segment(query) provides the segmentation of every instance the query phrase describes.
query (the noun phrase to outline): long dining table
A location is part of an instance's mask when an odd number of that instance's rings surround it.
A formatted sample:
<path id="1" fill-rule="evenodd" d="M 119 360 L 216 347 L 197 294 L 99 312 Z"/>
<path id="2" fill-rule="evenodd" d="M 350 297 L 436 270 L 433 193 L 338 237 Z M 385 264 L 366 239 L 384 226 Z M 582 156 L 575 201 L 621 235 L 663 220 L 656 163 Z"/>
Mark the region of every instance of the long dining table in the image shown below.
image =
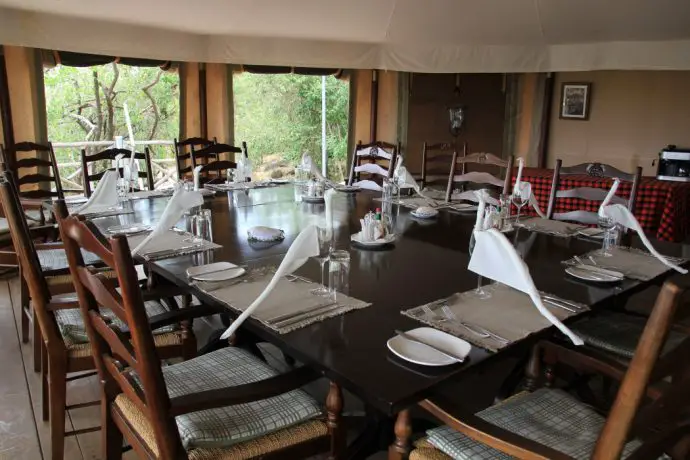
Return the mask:
<path id="1" fill-rule="evenodd" d="M 399 359 L 387 349 L 386 342 L 399 330 L 410 330 L 423 324 L 400 314 L 404 310 L 477 287 L 477 276 L 466 269 L 469 261 L 468 246 L 476 215 L 442 211 L 434 220 L 415 219 L 405 207 L 393 206 L 397 239 L 393 246 L 384 250 L 363 250 L 351 246 L 350 236 L 360 230 L 360 218 L 381 205 L 374 192 L 337 193 L 333 201 L 336 247 L 350 252 L 349 295 L 370 303 L 369 307 L 356 310 L 281 335 L 251 318 L 241 326 L 303 364 L 319 370 L 339 392 L 344 388 L 363 401 L 369 409 L 384 417 L 395 419 L 395 439 L 389 450 L 389 458 L 404 458 L 409 451 L 410 409 L 418 402 L 430 396 L 443 384 L 468 378 L 496 360 L 510 356 L 525 356 L 538 340 L 554 333 L 555 327 L 533 334 L 497 353 L 474 346 L 464 363 L 436 368 L 418 366 Z M 244 191 L 220 192 L 205 199 L 204 206 L 212 211 L 213 241 L 222 246 L 209 255 L 183 255 L 147 263 L 155 274 L 189 290 L 203 302 L 232 317 L 239 313 L 197 288 L 186 276 L 186 269 L 202 262 L 228 261 L 236 264 L 277 265 L 301 229 L 324 218 L 324 204 L 295 203 L 293 187 L 288 185 Z M 586 284 L 565 274 L 562 261 L 596 248 L 600 243 L 575 237 L 564 238 L 534 233 L 521 229 L 507 235 L 521 251 L 538 289 L 587 305 L 593 310 L 624 304 L 630 296 L 664 280 L 671 272 L 646 282 L 627 279 L 612 286 Z M 94 219 L 93 223 L 103 230 L 111 226 L 133 223 L 154 224 L 167 204 L 167 198 L 131 200 L 132 213 Z M 258 225 L 281 228 L 286 238 L 278 244 L 257 246 L 248 241 L 247 230 Z M 690 246 L 654 241 L 663 254 L 682 257 L 690 255 Z M 320 281 L 320 268 L 318 262 L 308 262 L 296 273 L 312 280 Z"/>

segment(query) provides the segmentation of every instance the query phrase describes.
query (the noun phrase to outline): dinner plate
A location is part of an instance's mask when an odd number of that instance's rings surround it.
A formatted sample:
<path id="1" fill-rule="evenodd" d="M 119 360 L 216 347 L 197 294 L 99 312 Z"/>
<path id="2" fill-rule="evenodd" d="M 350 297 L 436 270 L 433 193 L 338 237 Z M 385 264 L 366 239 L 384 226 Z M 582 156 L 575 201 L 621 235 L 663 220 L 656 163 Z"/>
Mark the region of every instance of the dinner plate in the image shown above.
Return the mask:
<path id="1" fill-rule="evenodd" d="M 302 201 L 308 203 L 324 203 L 325 201 L 323 196 L 319 197 L 312 197 L 302 196 Z"/>
<path id="2" fill-rule="evenodd" d="M 423 219 L 428 219 L 438 216 L 438 211 L 432 208 L 423 206 L 416 209 L 410 213 L 415 217 Z"/>
<path id="3" fill-rule="evenodd" d="M 603 239 L 605 233 L 602 229 L 594 227 L 587 227 L 589 228 L 584 228 L 577 231 L 577 234 L 590 238 L 597 239 Z"/>
<path id="4" fill-rule="evenodd" d="M 449 209 L 454 210 L 460 212 L 476 212 L 478 208 L 476 205 L 460 203 L 461 204 L 456 204 L 445 206 Z"/>
<path id="5" fill-rule="evenodd" d="M 127 235 L 131 235 L 146 232 L 151 230 L 151 226 L 139 223 L 134 224 L 129 224 L 116 226 L 112 226 L 107 228 L 107 232 L 112 234 Z"/>
<path id="6" fill-rule="evenodd" d="M 600 283 L 613 283 L 622 281 L 625 277 L 622 273 L 609 270 L 597 269 L 597 267 L 582 268 L 584 267 L 576 265 L 566 268 L 566 273 L 567 273 L 574 277 L 582 280 Z"/>
<path id="7" fill-rule="evenodd" d="M 401 336 L 397 335 L 387 340 L 387 346 L 394 354 L 402 359 L 416 364 L 428 366 L 443 366 L 458 363 L 458 361 L 426 346 L 406 339 Z M 460 357 L 466 358 L 471 349 L 471 345 L 464 340 L 439 330 L 429 327 L 421 327 L 405 332 L 409 335 Z"/>
<path id="8" fill-rule="evenodd" d="M 193 267 L 187 268 L 187 276 L 191 279 L 199 281 L 223 281 L 233 279 L 241 276 L 245 274 L 245 269 L 228 262 L 219 262 Z"/>
<path id="9" fill-rule="evenodd" d="M 356 244 L 365 247 L 369 247 L 373 248 L 388 245 L 394 243 L 396 239 L 396 234 L 389 234 L 382 238 L 372 241 L 363 241 L 361 238 L 361 231 L 352 235 L 351 236 L 351 241 Z"/>

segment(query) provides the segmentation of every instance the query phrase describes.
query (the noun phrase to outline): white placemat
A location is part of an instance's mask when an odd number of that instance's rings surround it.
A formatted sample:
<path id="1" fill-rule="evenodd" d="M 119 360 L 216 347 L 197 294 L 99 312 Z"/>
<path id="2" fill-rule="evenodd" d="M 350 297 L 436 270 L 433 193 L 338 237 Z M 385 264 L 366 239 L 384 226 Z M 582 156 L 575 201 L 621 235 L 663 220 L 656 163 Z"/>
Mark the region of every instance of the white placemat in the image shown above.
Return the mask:
<path id="1" fill-rule="evenodd" d="M 540 314 L 528 295 L 499 283 L 483 287 L 484 291 L 490 294 L 490 298 L 481 298 L 474 290 L 455 294 L 451 297 L 400 312 L 404 315 L 441 330 L 462 338 L 480 347 L 493 351 L 497 351 L 532 334 L 553 326 L 548 320 Z M 544 302 L 545 306 L 561 321 L 574 315 L 588 311 L 588 307 L 580 304 L 576 312 L 571 312 Z M 507 344 L 490 337 L 484 338 L 469 331 L 457 322 L 466 323 L 469 327 L 476 326 L 487 330 L 507 340 Z M 446 304 L 452 313 L 452 317 L 446 316 L 441 308 Z M 431 312 L 427 311 L 426 306 Z"/>
<path id="2" fill-rule="evenodd" d="M 313 289 L 317 288 L 319 284 L 297 277 L 290 276 L 280 279 L 275 289 L 254 313 L 252 317 L 258 320 L 266 326 L 282 334 L 358 309 L 367 307 L 372 304 L 341 294 L 337 295 L 337 306 L 330 297 L 319 296 L 311 293 Z M 248 269 L 248 273 L 244 277 L 222 282 L 211 283 L 207 282 L 200 282 L 194 283 L 199 289 L 233 309 L 241 312 L 245 310 L 265 289 L 274 273 L 274 269 L 266 268 Z M 305 318 L 281 327 L 275 320 L 282 317 L 288 317 L 301 312 L 305 312 Z M 324 306 L 324 312 L 315 316 L 308 314 L 307 310 L 318 308 Z M 328 304 L 334 304 L 332 309 Z M 297 319 L 296 315 L 291 317 Z"/>

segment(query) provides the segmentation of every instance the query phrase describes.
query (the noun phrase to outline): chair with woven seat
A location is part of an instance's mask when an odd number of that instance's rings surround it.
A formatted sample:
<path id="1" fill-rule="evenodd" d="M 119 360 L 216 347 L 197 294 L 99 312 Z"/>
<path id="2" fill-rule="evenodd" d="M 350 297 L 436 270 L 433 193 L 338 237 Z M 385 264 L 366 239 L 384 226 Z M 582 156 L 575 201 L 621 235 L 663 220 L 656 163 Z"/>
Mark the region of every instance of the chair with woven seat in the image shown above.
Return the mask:
<path id="1" fill-rule="evenodd" d="M 598 210 L 598 204 L 603 201 L 608 193 L 609 188 L 576 187 L 571 189 L 561 190 L 561 181 L 563 177 L 580 175 L 595 178 L 621 179 L 622 183 L 618 195 L 614 196 L 610 204 L 624 204 L 633 214 L 635 209 L 638 189 L 643 168 L 637 167 L 634 173 L 627 173 L 607 164 L 597 163 L 584 163 L 567 167 L 562 166 L 562 160 L 558 159 L 554 169 L 551 190 L 547 210 L 547 218 L 556 220 L 571 221 L 586 224 L 595 224 L 599 221 L 597 212 L 581 209 L 589 203 L 594 203 L 594 209 Z M 557 202 L 561 200 L 570 200 L 569 208 L 574 209 L 564 212 L 556 212 Z M 624 183 L 630 183 L 630 193 L 627 199 L 621 196 L 620 192 L 628 186 Z"/>
<path id="2" fill-rule="evenodd" d="M 87 155 L 85 150 L 81 150 L 81 159 L 83 175 L 84 193 L 86 197 L 90 197 L 92 192 L 92 183 L 101 179 L 107 170 L 113 170 L 113 163 L 118 155 L 123 155 L 123 164 L 128 166 L 132 155 L 132 151 L 127 149 L 115 148 L 111 148 L 91 155 Z M 154 190 L 154 185 L 150 154 L 149 148 L 145 148 L 143 152 L 134 152 L 134 159 L 137 163 L 137 167 L 133 168 L 136 172 L 136 177 L 143 179 L 147 190 Z M 98 171 L 93 171 L 94 167 L 89 165 L 96 162 L 103 162 L 107 165 Z M 138 161 L 143 161 L 145 165 L 145 170 L 141 170 L 138 166 Z M 120 174 L 124 175 L 124 168 L 120 168 Z M 135 192 L 141 189 L 138 187 L 134 187 Z"/>
<path id="3" fill-rule="evenodd" d="M 367 189 L 378 191 L 382 190 L 382 181 L 387 178 L 392 179 L 396 164 L 399 148 L 398 146 L 382 141 L 378 141 L 363 145 L 360 141 L 355 147 L 352 158 L 347 184 L 361 187 Z M 365 174 L 364 179 L 361 174 Z"/>
<path id="4" fill-rule="evenodd" d="M 242 144 L 242 148 L 225 144 L 215 143 L 199 150 L 192 150 L 191 153 L 193 167 L 202 166 L 200 173 L 200 178 L 201 184 L 212 182 L 224 182 L 226 179 L 227 169 L 236 169 L 237 165 L 235 161 L 235 154 L 240 154 L 246 157 L 246 143 Z"/>
<path id="5" fill-rule="evenodd" d="M 422 173 L 420 183 L 422 189 L 426 187 L 437 188 L 441 188 L 445 191 L 447 185 L 449 173 L 455 151 L 455 147 L 449 143 L 443 143 L 429 144 L 425 141 L 423 145 L 422 154 Z"/>
<path id="6" fill-rule="evenodd" d="M 123 437 L 140 457 L 160 459 L 196 459 L 303 458 L 330 449 L 335 459 L 342 442 L 338 434 L 338 414 L 342 407 L 340 398 L 329 394 L 327 422 L 317 403 L 299 388 L 321 375 L 303 366 L 281 375 L 249 352 L 233 347 L 223 348 L 182 363 L 161 367 L 150 330 L 147 326 L 142 296 L 136 282 L 133 262 L 126 238 L 117 236 L 108 241 L 110 249 L 106 248 L 82 221 L 71 217 L 61 222 L 61 232 L 70 258 L 70 269 L 76 281 L 79 300 L 102 384 L 103 436 L 103 459 L 121 459 Z M 83 264 L 79 250 L 80 246 L 100 256 L 117 274 L 121 290 L 119 295 L 108 289 L 103 278 Z M 125 336 L 112 329 L 102 313 L 105 305 L 128 326 L 129 335 Z"/>
<path id="7" fill-rule="evenodd" d="M 215 136 L 212 140 L 199 137 L 192 137 L 178 141 L 176 138 L 174 142 L 177 173 L 179 180 L 192 179 L 192 158 L 191 153 L 196 149 L 207 147 L 217 142 Z"/>
<path id="8" fill-rule="evenodd" d="M 487 188 L 492 195 L 508 194 L 511 188 L 512 173 L 514 157 L 510 156 L 506 161 L 490 153 L 481 152 L 469 153 L 467 143 L 464 143 L 462 157 L 455 150 L 451 161 L 450 172 L 447 179 L 446 198 L 447 203 L 456 198 L 466 200 L 476 201 L 475 196 L 465 189 Z M 453 196 L 455 187 L 460 187 L 464 193 Z M 470 166 L 477 170 L 468 171 Z M 495 171 L 492 175 L 491 171 Z"/>
<path id="9" fill-rule="evenodd" d="M 650 378 L 660 365 L 659 358 L 674 317 L 682 290 L 672 283 L 666 283 L 662 289 L 628 368 L 624 375 L 614 403 L 606 418 L 594 409 L 562 390 L 551 387 L 554 379 L 547 374 L 547 387 L 531 392 L 520 393 L 475 415 L 453 411 L 453 415 L 442 408 L 450 405 L 427 399 L 419 405 L 447 425 L 427 431 L 427 436 L 410 455 L 410 460 L 484 459 L 520 458 L 541 459 L 586 459 L 609 460 L 621 458 L 650 459 L 659 458 L 690 432 L 690 428 L 683 420 L 682 410 L 685 406 L 687 386 L 690 382 L 690 363 L 685 362 L 678 366 L 674 377 L 663 392 L 654 396 L 647 391 Z M 540 342 L 535 350 L 549 368 L 561 364 L 561 349 L 549 342 Z M 591 363 L 596 372 L 618 374 L 612 368 Z"/>
<path id="10" fill-rule="evenodd" d="M 42 375 L 42 411 L 44 420 L 50 420 L 52 459 L 63 459 L 64 437 L 78 433 L 65 431 L 65 412 L 71 407 L 66 405 L 66 381 L 92 376 L 94 372 L 72 376 L 67 375 L 94 369 L 92 353 L 74 294 L 73 278 L 63 270 L 55 270 L 45 265 L 54 265 L 61 256 L 57 255 L 62 250 L 62 257 L 67 258 L 59 244 L 34 245 L 25 220 L 21 218 L 16 190 L 7 175 L 0 177 L 0 201 L 6 213 L 22 277 L 25 281 L 31 301 L 31 312 L 34 324 L 34 359 L 38 358 L 42 362 L 40 368 Z M 179 357 L 187 358 L 196 355 L 196 341 L 187 324 L 157 331 L 156 341 L 161 347 L 160 354 L 166 358 Z M 168 309 L 160 301 L 147 304 L 148 314 L 153 315 L 167 313 Z M 114 271 L 101 271 L 102 276 L 114 281 Z M 92 254 L 85 254 L 91 263 L 100 260 Z M 159 292 L 151 292 L 151 300 L 160 297 Z M 42 257 L 41 247 L 48 247 Z M 81 404 L 76 407 L 82 407 L 89 404 Z"/>

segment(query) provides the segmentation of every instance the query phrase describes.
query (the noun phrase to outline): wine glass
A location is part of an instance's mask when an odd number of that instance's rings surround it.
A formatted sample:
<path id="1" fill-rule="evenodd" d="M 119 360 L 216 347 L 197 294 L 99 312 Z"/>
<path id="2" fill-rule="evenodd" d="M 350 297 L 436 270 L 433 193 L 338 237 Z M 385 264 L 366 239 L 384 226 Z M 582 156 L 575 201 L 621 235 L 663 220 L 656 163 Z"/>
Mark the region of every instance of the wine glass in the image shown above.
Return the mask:
<path id="1" fill-rule="evenodd" d="M 610 217 L 606 216 L 598 216 L 598 226 L 604 231 L 604 235 L 602 245 L 602 249 L 600 253 L 601 256 L 608 257 L 612 256 L 611 249 L 616 243 L 616 224 L 614 220 Z"/>
<path id="2" fill-rule="evenodd" d="M 521 182 L 514 188 L 513 194 L 511 198 L 514 205 L 518 208 L 517 215 L 515 223 L 519 225 L 519 220 L 522 207 L 529 201 L 531 194 L 531 184 L 528 182 Z"/>
<path id="3" fill-rule="evenodd" d="M 487 299 L 491 297 L 491 293 L 483 289 L 483 277 L 480 275 L 478 275 L 478 283 L 477 288 L 473 291 L 477 298 L 482 299 Z M 474 250 L 476 241 L 475 238 L 474 233 L 472 233 L 469 246 L 469 252 L 470 258 Z"/>
<path id="4" fill-rule="evenodd" d="M 333 231 L 327 226 L 322 227 L 320 225 L 317 229 L 319 248 L 319 256 L 314 258 L 319 261 L 320 265 L 321 282 L 319 287 L 311 291 L 312 294 L 323 296 L 330 296 L 330 291 L 325 284 L 324 273 L 324 266 L 329 257 L 334 245 L 333 238 Z"/>

